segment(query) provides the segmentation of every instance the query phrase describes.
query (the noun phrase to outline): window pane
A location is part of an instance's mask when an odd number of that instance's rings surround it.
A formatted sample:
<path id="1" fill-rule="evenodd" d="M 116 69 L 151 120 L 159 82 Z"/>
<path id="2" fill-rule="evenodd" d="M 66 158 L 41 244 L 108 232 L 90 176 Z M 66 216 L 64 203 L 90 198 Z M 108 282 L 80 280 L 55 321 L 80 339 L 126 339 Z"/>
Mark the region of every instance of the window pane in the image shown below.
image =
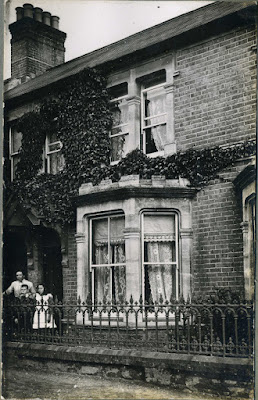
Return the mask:
<path id="1" fill-rule="evenodd" d="M 121 135 L 121 136 L 112 137 L 111 140 L 111 161 L 117 161 L 121 159 L 123 155 L 123 151 L 125 147 L 125 135 Z M 119 127 L 118 129 L 120 129 Z"/>
<path id="2" fill-rule="evenodd" d="M 112 105 L 112 110 L 113 126 L 118 126 L 116 125 L 124 124 L 128 123 L 128 104 L 126 100 L 124 99 L 123 99 L 115 101 Z"/>
<path id="3" fill-rule="evenodd" d="M 177 261 L 176 256 L 175 218 L 175 215 L 150 215 L 146 214 L 144 217 L 144 262 L 148 264 L 144 266 L 145 299 L 148 301 L 151 295 L 154 302 L 155 301 L 159 301 L 161 295 L 164 300 L 170 300 L 172 294 L 176 297 L 176 271 L 177 265 L 171 265 L 171 263 Z"/>
<path id="4" fill-rule="evenodd" d="M 149 128 L 144 130 L 145 134 L 146 148 L 146 154 L 154 153 L 155 152 L 164 150 L 165 139 L 166 135 L 166 125 L 160 125 L 155 127 Z"/>
<path id="5" fill-rule="evenodd" d="M 107 301 L 111 301 L 111 290 L 110 292 L 111 286 L 111 271 L 110 267 L 100 267 L 98 268 L 94 268 L 94 300 L 98 302 L 103 302 L 104 297 Z"/>
<path id="6" fill-rule="evenodd" d="M 150 302 L 150 296 L 153 299 L 151 300 L 159 302 L 162 296 L 163 301 L 169 301 L 172 295 L 175 295 L 176 291 L 176 270 L 175 266 L 167 265 L 145 265 L 145 300 Z"/>
<path id="7" fill-rule="evenodd" d="M 125 82 L 124 83 L 110 87 L 108 90 L 110 95 L 110 99 L 114 99 L 119 97 L 126 96 L 128 93 L 128 84 L 129 83 Z"/>
<path id="8" fill-rule="evenodd" d="M 164 241 L 166 236 L 168 241 L 175 237 L 175 215 L 146 215 L 148 214 L 144 215 L 144 234 L 146 239 L 149 236 L 153 236 L 155 239 L 159 237 L 160 238 L 164 238 L 160 240 Z"/>
<path id="9" fill-rule="evenodd" d="M 145 118 L 148 117 L 152 117 L 161 114 L 166 113 L 166 103 L 165 92 L 164 88 L 160 87 L 159 88 L 155 88 L 147 91 L 145 94 Z M 153 123 L 160 122 L 157 118 L 157 120 L 153 119 Z"/>
<path id="10" fill-rule="evenodd" d="M 49 173 L 54 174 L 55 174 L 63 170 L 65 162 L 64 163 L 64 158 L 61 152 L 56 152 L 58 153 L 53 153 L 49 155 Z"/>
<path id="11" fill-rule="evenodd" d="M 124 217 L 120 216 L 122 217 L 111 217 L 110 220 L 110 238 L 111 250 L 112 260 L 111 262 L 115 264 L 121 263 L 125 263 L 125 248 L 124 233 L 125 221 Z"/>
<path id="12" fill-rule="evenodd" d="M 20 157 L 17 155 L 13 156 L 12 155 L 13 165 L 12 163 L 13 171 L 13 180 L 16 176 L 17 164 L 18 164 Z"/>
<path id="13" fill-rule="evenodd" d="M 110 231 L 111 243 L 120 243 L 124 242 L 124 234 L 125 222 L 125 218 L 122 216 L 119 216 L 115 217 L 110 217 Z"/>
<path id="14" fill-rule="evenodd" d="M 151 89 L 144 93 L 143 100 L 144 98 L 144 105 L 143 128 L 143 134 L 145 135 L 146 149 L 146 153 L 148 154 L 164 150 L 164 145 L 166 141 L 166 101 L 165 92 L 163 87 L 159 87 Z"/>
<path id="15" fill-rule="evenodd" d="M 126 277 L 125 266 L 116 266 L 112 267 L 113 287 L 113 297 L 116 301 L 121 303 L 125 301 L 126 295 Z"/>
<path id="16" fill-rule="evenodd" d="M 105 219 L 93 220 L 92 223 L 92 260 L 93 264 L 108 264 L 108 220 L 107 218 Z"/>
<path id="17" fill-rule="evenodd" d="M 11 144 L 11 152 L 14 153 L 18 152 L 21 147 L 22 143 L 22 133 L 20 132 L 18 132 L 14 129 L 12 129 Z"/>
<path id="18" fill-rule="evenodd" d="M 121 265 L 125 263 L 125 245 L 124 234 L 125 220 L 124 216 L 113 216 L 100 219 L 92 220 L 92 259 L 94 267 L 94 296 L 98 301 L 102 301 L 103 296 L 109 296 L 109 301 L 112 298 L 120 302 L 125 300 L 126 278 L 125 265 Z M 110 266 L 106 267 L 99 266 L 97 265 L 110 264 Z"/>
<path id="19" fill-rule="evenodd" d="M 123 149 L 125 148 L 126 134 L 128 134 L 128 105 L 125 99 L 115 101 L 112 105 L 112 109 L 113 125 L 111 132 L 111 161 L 116 161 L 121 159 L 123 155 Z M 117 135 L 118 134 L 122 134 L 114 137 L 113 135 Z"/>

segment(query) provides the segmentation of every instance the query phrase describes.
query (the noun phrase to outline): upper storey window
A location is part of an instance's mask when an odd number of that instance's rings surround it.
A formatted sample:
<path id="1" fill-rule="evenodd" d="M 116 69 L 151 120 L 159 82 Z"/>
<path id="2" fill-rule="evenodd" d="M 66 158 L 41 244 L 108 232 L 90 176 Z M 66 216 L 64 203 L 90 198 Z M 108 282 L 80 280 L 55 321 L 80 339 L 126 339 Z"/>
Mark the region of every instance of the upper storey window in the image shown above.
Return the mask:
<path id="1" fill-rule="evenodd" d="M 46 164 L 45 168 L 46 172 L 53 174 L 55 174 L 62 170 L 64 166 L 64 158 L 62 152 L 62 143 L 57 138 L 56 134 L 52 132 L 52 134 L 47 136 L 46 141 L 45 149 L 46 159 Z"/>
<path id="2" fill-rule="evenodd" d="M 167 113 L 166 112 L 166 95 L 164 87 L 165 78 L 165 73 L 161 73 L 160 75 L 147 80 L 143 83 L 141 93 L 141 118 L 142 148 L 144 153 L 151 155 L 162 155 L 164 151 L 164 147 L 166 136 Z"/>
<path id="3" fill-rule="evenodd" d="M 11 166 L 11 180 L 15 179 L 16 175 L 16 172 L 17 164 L 19 160 L 19 150 L 21 149 L 22 141 L 22 133 L 18 131 L 16 127 L 11 127 L 10 132 L 10 153 L 9 151 L 10 156 Z"/>
<path id="4" fill-rule="evenodd" d="M 111 100 L 111 109 L 113 120 L 113 124 L 112 129 L 110 134 L 111 140 L 111 162 L 119 161 L 123 157 L 126 146 L 126 143 L 128 139 L 129 130 L 128 117 L 128 104 L 126 99 L 128 92 L 127 82 L 126 83 L 110 88 Z"/>

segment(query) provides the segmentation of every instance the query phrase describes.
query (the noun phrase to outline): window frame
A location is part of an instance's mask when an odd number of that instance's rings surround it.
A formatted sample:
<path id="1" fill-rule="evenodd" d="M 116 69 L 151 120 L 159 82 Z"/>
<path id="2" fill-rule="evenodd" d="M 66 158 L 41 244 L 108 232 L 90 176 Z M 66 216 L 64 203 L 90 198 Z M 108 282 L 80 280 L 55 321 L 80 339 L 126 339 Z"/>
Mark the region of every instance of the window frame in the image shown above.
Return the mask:
<path id="1" fill-rule="evenodd" d="M 126 137 L 124 136 L 129 135 L 129 119 L 128 122 L 117 125 L 112 125 L 112 127 L 109 135 L 111 143 L 111 153 L 112 151 L 112 138 L 121 136 Z M 111 99 L 110 102 L 111 105 L 116 103 L 122 100 L 127 100 L 128 96 L 128 92 L 127 94 L 117 97 Z M 112 134 L 112 130 L 116 128 L 125 127 L 123 126 L 128 126 L 128 130 L 125 132 L 121 132 L 116 134 Z M 113 165 L 117 164 L 122 158 L 117 160 L 112 160 L 110 154 L 110 164 Z M 112 110 L 111 108 L 111 112 L 112 114 Z M 128 103 L 127 106 L 128 108 Z M 123 150 L 124 152 L 124 149 Z"/>
<path id="2" fill-rule="evenodd" d="M 155 265 L 168 264 L 172 266 L 175 265 L 176 277 L 176 295 L 175 297 L 177 301 L 180 295 L 181 281 L 181 273 L 180 256 L 179 223 L 179 213 L 175 210 L 143 210 L 141 213 L 141 266 L 142 288 L 142 292 L 143 302 L 145 302 L 145 265 L 151 265 L 149 264 Z M 144 261 L 144 247 L 145 243 L 144 218 L 145 215 L 164 216 L 175 216 L 175 249 L 176 261 L 168 262 L 161 263 L 161 262 L 156 263 Z M 169 301 L 171 299 L 166 299 Z M 173 242 L 173 240 L 170 241 Z"/>
<path id="3" fill-rule="evenodd" d="M 108 267 L 110 268 L 110 277 L 112 273 L 112 267 L 119 266 L 124 266 L 126 270 L 126 262 L 122 263 L 114 263 L 110 262 L 110 258 L 111 254 L 110 249 L 111 248 L 110 243 L 110 222 L 111 218 L 118 217 L 123 217 L 125 221 L 125 213 L 121 212 L 117 212 L 100 215 L 94 215 L 89 218 L 89 270 L 91 277 L 91 293 L 92 301 L 95 302 L 95 292 L 94 288 L 95 278 L 95 271 L 94 273 L 95 268 L 99 268 Z M 107 219 L 108 221 L 108 257 L 109 263 L 105 264 L 93 264 L 92 259 L 93 261 L 93 230 L 92 221 L 96 220 L 100 220 Z M 113 279 L 110 279 L 111 284 L 110 288 L 111 298 L 113 293 Z"/>
<path id="4" fill-rule="evenodd" d="M 43 157 L 44 161 L 43 164 L 43 168 L 44 172 L 51 174 L 51 155 L 55 153 L 61 152 L 63 145 L 61 141 L 59 140 L 57 140 L 53 142 L 50 141 L 50 135 L 46 135 L 45 145 L 43 151 Z M 55 145 L 59 143 L 60 147 L 58 150 L 55 150 L 49 151 L 49 146 L 54 145 Z M 46 159 L 46 164 L 45 162 Z"/>
<path id="5" fill-rule="evenodd" d="M 166 132 L 167 134 L 167 110 L 163 113 L 155 115 L 149 117 L 145 117 L 145 96 L 149 91 L 154 90 L 160 88 L 164 88 L 164 86 L 166 82 L 165 81 L 163 82 L 155 85 L 147 86 L 146 88 L 146 84 L 142 83 L 141 86 L 141 119 L 140 117 L 141 125 L 141 146 L 143 153 L 152 158 L 153 157 L 163 156 L 164 154 L 164 150 L 160 151 L 157 150 L 156 152 L 148 153 L 146 151 L 146 130 L 155 127 L 159 126 L 164 125 L 166 126 Z M 165 122 L 163 123 L 158 123 L 149 125 L 145 125 L 145 122 L 150 119 L 158 117 L 165 115 Z M 164 93 L 165 99 L 166 101 L 166 93 Z"/>
<path id="6" fill-rule="evenodd" d="M 19 157 L 19 152 L 22 147 L 22 143 L 18 151 L 17 152 L 13 152 L 12 150 L 13 144 L 13 135 L 14 129 L 16 129 L 16 125 L 12 124 L 14 125 L 10 125 L 9 130 L 9 158 L 11 165 L 11 180 L 12 182 L 15 178 L 14 169 L 14 159 L 15 157 Z M 22 132 L 19 132 L 17 129 L 17 133 L 21 133 L 22 136 Z M 22 139 L 20 140 L 22 141 Z"/>

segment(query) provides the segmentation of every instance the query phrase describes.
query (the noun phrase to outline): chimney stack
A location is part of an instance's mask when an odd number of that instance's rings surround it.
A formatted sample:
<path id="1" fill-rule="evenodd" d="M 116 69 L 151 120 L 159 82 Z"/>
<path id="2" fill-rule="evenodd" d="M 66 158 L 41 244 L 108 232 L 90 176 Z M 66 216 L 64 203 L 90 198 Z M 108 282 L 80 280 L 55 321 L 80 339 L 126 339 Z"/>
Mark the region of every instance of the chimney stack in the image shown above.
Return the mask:
<path id="1" fill-rule="evenodd" d="M 12 35 L 11 44 L 11 78 L 20 78 L 31 77 L 42 73 L 51 68 L 60 64 L 64 63 L 64 56 L 65 52 L 64 43 L 66 38 L 66 34 L 59 30 L 59 17 L 53 16 L 49 12 L 45 11 L 38 7 L 33 8 L 33 5 L 26 3 L 21 7 L 16 7 L 16 21 L 8 26 Z"/>

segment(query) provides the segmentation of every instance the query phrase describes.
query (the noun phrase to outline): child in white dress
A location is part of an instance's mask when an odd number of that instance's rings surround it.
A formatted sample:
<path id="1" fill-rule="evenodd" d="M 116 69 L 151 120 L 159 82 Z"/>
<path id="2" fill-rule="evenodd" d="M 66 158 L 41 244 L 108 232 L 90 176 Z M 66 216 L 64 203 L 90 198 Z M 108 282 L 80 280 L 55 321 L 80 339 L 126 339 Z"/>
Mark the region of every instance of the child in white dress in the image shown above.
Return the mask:
<path id="1" fill-rule="evenodd" d="M 33 320 L 33 329 L 35 329 L 56 328 L 56 325 L 53 319 L 53 315 L 51 307 L 49 307 L 49 303 L 53 302 L 53 298 L 52 294 L 48 293 L 49 294 L 44 294 L 45 289 L 44 285 L 40 284 L 37 286 L 36 301 L 36 309 Z"/>

